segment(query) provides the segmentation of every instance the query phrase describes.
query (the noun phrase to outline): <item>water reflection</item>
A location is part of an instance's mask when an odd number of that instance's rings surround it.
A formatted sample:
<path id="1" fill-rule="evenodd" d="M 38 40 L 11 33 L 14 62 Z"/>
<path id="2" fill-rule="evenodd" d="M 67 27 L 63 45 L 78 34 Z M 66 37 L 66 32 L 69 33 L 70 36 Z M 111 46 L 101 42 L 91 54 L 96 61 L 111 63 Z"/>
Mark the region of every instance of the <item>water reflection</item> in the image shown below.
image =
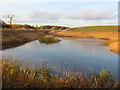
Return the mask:
<path id="1" fill-rule="evenodd" d="M 103 40 L 95 39 L 68 39 L 60 38 L 62 41 L 58 43 L 46 45 L 47 44 L 41 44 L 38 40 L 31 42 L 19 47 L 12 49 L 3 50 L 3 58 L 9 58 L 9 56 L 13 56 L 10 58 L 14 59 L 18 59 L 24 61 L 28 60 L 31 61 L 32 64 L 36 64 L 40 62 L 44 63 L 53 70 L 54 73 L 65 73 L 62 71 L 65 71 L 67 69 L 75 71 L 83 71 L 88 72 L 86 71 L 93 72 L 100 72 L 103 67 L 106 69 L 110 69 L 113 73 L 117 75 L 118 71 L 118 55 L 114 53 L 110 52 L 107 46 L 99 45 L 101 44 Z"/>

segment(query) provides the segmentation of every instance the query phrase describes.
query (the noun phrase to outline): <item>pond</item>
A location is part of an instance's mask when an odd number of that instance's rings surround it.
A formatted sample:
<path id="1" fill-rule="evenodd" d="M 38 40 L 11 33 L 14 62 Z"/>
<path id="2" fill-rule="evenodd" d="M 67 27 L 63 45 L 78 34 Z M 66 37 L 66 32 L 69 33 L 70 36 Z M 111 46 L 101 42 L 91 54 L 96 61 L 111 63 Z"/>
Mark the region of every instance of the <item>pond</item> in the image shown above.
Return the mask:
<path id="1" fill-rule="evenodd" d="M 0 51 L 2 52 L 2 57 L 5 58 L 18 59 L 22 61 L 27 61 L 25 60 L 32 62 L 30 63 L 35 65 L 42 62 L 43 64 L 44 62 L 47 66 L 48 67 L 52 68 L 54 73 L 63 74 L 65 73 L 65 70 L 70 70 L 75 72 L 78 71 L 90 72 L 92 73 L 97 72 L 99 73 L 102 69 L 103 68 L 109 70 L 111 70 L 117 77 L 118 71 L 118 55 L 114 53 L 109 50 L 108 46 L 102 45 L 102 41 L 104 40 L 98 39 L 86 38 L 82 39 L 70 38 L 58 38 L 62 40 L 61 42 L 52 44 L 43 44 L 38 40 L 33 41 L 25 44 L 25 45 L 14 48 L 12 48 Z"/>

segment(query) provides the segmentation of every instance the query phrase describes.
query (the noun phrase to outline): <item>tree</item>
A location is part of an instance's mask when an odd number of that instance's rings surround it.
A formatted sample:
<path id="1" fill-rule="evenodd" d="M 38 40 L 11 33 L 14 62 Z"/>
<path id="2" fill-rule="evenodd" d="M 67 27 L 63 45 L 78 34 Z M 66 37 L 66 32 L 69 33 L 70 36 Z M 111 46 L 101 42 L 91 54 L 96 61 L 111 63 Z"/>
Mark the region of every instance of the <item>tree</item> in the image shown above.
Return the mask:
<path id="1" fill-rule="evenodd" d="M 9 13 L 8 17 L 9 21 L 8 21 L 11 27 L 12 27 L 12 23 L 13 21 L 14 15 L 10 15 Z"/>

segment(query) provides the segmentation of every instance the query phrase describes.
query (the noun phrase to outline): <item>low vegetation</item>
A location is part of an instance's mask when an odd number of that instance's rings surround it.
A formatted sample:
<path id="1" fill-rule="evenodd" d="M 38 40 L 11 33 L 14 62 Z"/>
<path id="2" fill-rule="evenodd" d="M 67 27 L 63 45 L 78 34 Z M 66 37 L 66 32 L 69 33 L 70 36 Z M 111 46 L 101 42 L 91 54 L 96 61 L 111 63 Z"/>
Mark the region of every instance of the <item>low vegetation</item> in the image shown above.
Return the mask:
<path id="1" fill-rule="evenodd" d="M 20 64 L 14 61 L 10 60 L 4 60 L 6 59 L 2 60 L 2 66 L 1 64 L 2 72 L 2 87 L 5 88 L 118 88 L 120 85 L 120 83 L 118 81 L 114 81 L 114 80 L 110 71 L 101 70 L 100 74 L 94 74 L 91 76 L 86 75 L 88 74 L 84 74 L 81 72 L 74 72 L 73 74 L 67 73 L 65 77 L 60 76 L 59 78 L 57 75 L 52 75 L 47 68 L 42 68 L 38 70 L 31 70 L 28 67 L 24 69 L 22 68 L 22 64 Z"/>
<path id="2" fill-rule="evenodd" d="M 119 42 L 114 42 L 110 44 L 109 45 L 109 49 L 114 52 L 119 54 L 120 55 Z"/>
<path id="3" fill-rule="evenodd" d="M 83 27 L 69 28 L 65 30 L 72 31 L 105 31 L 103 32 L 108 31 L 118 31 L 118 26 L 117 25 L 115 26 L 89 26 Z"/>
<path id="4" fill-rule="evenodd" d="M 61 31 L 55 34 L 55 35 L 60 36 L 66 37 L 70 37 L 83 38 L 96 38 L 108 40 L 118 40 L 118 32 L 114 32 L 114 31 L 107 32 L 101 31 L 102 32 L 94 31 L 88 31 L 84 32 L 76 31 L 70 31 L 65 30 Z"/>
<path id="5" fill-rule="evenodd" d="M 19 46 L 31 41 L 36 40 L 44 36 L 45 36 L 45 32 L 43 31 L 37 31 L 31 30 L 27 31 L 23 30 L 25 31 L 21 30 L 5 30 L 1 32 L 0 33 L 2 36 L 2 41 L 1 39 L 0 43 L 2 46 L 0 49 L 5 49 L 14 47 Z"/>
<path id="6" fill-rule="evenodd" d="M 38 40 L 42 43 L 48 44 L 55 43 L 62 41 L 52 36 L 48 35 L 46 36 L 42 37 Z"/>

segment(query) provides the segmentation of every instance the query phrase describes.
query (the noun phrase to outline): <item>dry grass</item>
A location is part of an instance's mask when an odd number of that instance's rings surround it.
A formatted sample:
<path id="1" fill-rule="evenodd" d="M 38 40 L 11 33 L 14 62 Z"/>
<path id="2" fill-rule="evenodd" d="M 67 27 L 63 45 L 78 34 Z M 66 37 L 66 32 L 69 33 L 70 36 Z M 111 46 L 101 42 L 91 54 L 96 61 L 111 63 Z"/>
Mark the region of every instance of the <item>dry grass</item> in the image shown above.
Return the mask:
<path id="1" fill-rule="evenodd" d="M 91 76 L 86 75 L 81 72 L 76 72 L 72 74 L 72 75 L 68 73 L 66 76 L 67 77 L 63 77 L 53 76 L 49 71 L 49 70 L 44 68 L 39 70 L 30 70 L 29 68 L 23 69 L 22 70 L 21 65 L 13 61 L 7 60 L 2 60 L 2 67 L 1 65 L 2 70 L 3 88 L 118 88 L 120 85 L 117 80 L 115 84 L 111 73 L 112 72 L 103 70 L 99 73 L 101 74 L 94 74 Z"/>
<path id="2" fill-rule="evenodd" d="M 63 31 L 56 33 L 56 35 L 61 36 L 71 37 L 84 38 L 97 38 L 109 40 L 118 40 L 118 32 L 114 31 L 108 32 L 101 32 L 95 31 L 89 32 L 91 31 L 87 32 L 89 31 L 83 32 L 79 32 L 75 31 L 77 32 L 71 31 L 63 30 L 65 31 Z"/>
<path id="3" fill-rule="evenodd" d="M 10 30 L 12 31 L 8 30 L 3 30 L 2 33 L 2 41 L 0 41 L 1 44 L 2 42 L 2 46 L 3 45 L 1 49 L 4 49 L 16 46 L 21 45 L 27 42 L 38 39 L 46 34 L 42 31 L 34 31 L 30 30 L 32 31 L 26 30 L 28 31 L 21 30 L 15 31 L 17 30 Z"/>
<path id="4" fill-rule="evenodd" d="M 114 52 L 119 54 L 120 56 L 120 48 L 118 48 L 119 46 L 119 42 L 114 42 L 110 44 L 109 45 L 109 49 Z"/>
<path id="5" fill-rule="evenodd" d="M 81 27 L 69 28 L 65 30 L 74 31 L 83 31 L 81 32 L 86 31 L 105 31 L 103 32 L 108 31 L 117 31 L 118 30 L 118 26 L 116 25 L 112 25 L 114 26 L 91 26 Z"/>

